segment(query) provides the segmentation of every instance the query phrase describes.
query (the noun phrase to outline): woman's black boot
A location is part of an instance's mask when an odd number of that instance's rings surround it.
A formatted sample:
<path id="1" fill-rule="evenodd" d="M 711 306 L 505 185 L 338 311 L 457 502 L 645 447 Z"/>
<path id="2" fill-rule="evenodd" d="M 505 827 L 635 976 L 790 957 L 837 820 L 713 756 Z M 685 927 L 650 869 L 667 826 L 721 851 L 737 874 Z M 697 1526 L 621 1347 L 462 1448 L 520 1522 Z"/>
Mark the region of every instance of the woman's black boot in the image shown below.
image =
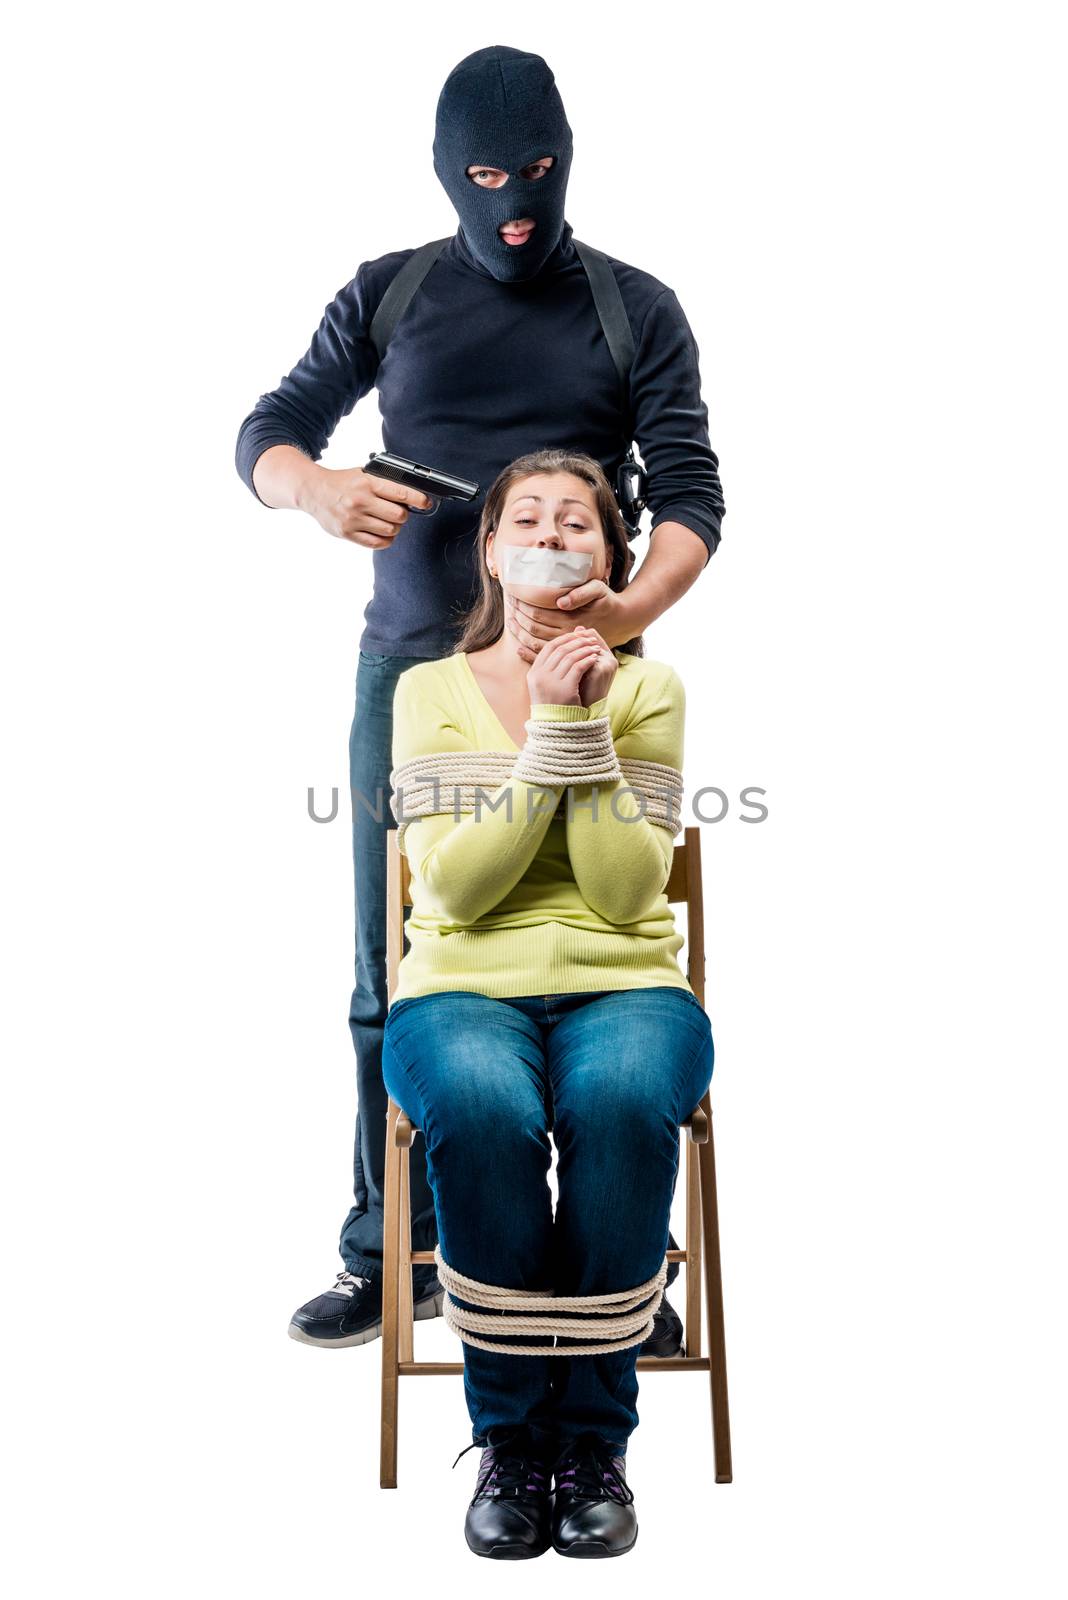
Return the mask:
<path id="1" fill-rule="evenodd" d="M 476 1489 L 465 1518 L 465 1535 L 469 1548 L 478 1555 L 498 1559 L 526 1559 L 542 1555 L 550 1546 L 550 1467 L 526 1428 L 491 1428 L 481 1457 Z"/>
<path id="2" fill-rule="evenodd" d="M 562 1451 L 555 1464 L 555 1500 L 551 1522 L 552 1545 L 559 1554 L 570 1557 L 601 1558 L 622 1555 L 634 1548 L 638 1527 L 632 1493 L 625 1480 L 625 1457 L 597 1433 L 582 1433 Z"/>

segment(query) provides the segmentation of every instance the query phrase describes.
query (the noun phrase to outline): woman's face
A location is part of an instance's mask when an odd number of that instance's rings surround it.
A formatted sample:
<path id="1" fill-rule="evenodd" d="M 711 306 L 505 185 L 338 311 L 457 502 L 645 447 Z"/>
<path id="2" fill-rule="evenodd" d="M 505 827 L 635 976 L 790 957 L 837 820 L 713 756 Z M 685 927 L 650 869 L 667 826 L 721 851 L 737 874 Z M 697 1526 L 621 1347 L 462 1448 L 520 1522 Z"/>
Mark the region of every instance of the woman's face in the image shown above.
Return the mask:
<path id="1" fill-rule="evenodd" d="M 509 488 L 496 532 L 487 537 L 487 563 L 507 592 L 539 604 L 538 594 L 547 596 L 546 604 L 553 604 L 561 588 L 535 590 L 533 585 L 513 585 L 503 581 L 501 567 L 504 549 L 510 545 L 571 551 L 592 556 L 589 579 L 608 579 L 610 560 L 593 489 L 582 479 L 569 473 L 537 474 L 518 480 Z"/>

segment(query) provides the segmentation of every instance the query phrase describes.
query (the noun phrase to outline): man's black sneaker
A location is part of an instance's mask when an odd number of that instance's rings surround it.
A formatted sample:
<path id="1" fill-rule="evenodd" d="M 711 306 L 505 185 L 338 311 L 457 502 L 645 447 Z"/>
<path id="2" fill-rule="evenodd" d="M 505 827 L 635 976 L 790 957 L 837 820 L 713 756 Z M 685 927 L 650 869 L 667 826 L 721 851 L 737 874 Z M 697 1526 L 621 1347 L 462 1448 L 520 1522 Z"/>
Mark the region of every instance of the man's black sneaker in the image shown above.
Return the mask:
<path id="1" fill-rule="evenodd" d="M 682 1354 L 684 1341 L 682 1320 L 665 1296 L 655 1316 L 653 1331 L 640 1347 L 639 1356 L 646 1357 L 667 1358 Z"/>
<path id="2" fill-rule="evenodd" d="M 526 1428 L 490 1429 L 489 1442 L 482 1450 L 475 1493 L 465 1516 L 465 1538 L 470 1549 L 477 1555 L 497 1559 L 529 1559 L 545 1553 L 551 1541 L 550 1467 L 544 1454 L 538 1450 Z"/>
<path id="3" fill-rule="evenodd" d="M 380 1283 L 342 1271 L 333 1287 L 304 1305 L 294 1313 L 288 1331 L 290 1336 L 303 1343 L 334 1348 L 358 1346 L 380 1337 L 382 1332 L 382 1304 Z M 424 1320 L 442 1314 L 444 1294 L 435 1277 L 414 1304 L 414 1320 Z"/>
<path id="4" fill-rule="evenodd" d="M 632 1493 L 625 1479 L 625 1457 L 597 1433 L 585 1432 L 563 1449 L 554 1466 L 555 1494 L 551 1523 L 552 1547 L 563 1556 L 583 1558 L 604 1558 L 628 1553 L 636 1542 L 638 1527 Z"/>

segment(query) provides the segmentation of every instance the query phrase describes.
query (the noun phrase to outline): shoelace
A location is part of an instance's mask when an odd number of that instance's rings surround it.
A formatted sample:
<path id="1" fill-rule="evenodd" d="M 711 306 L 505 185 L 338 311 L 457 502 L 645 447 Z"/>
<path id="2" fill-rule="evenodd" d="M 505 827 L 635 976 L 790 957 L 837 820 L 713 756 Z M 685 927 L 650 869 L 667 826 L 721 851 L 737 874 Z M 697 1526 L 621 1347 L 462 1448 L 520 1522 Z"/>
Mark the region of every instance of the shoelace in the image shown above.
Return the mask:
<path id="1" fill-rule="evenodd" d="M 543 1494 L 548 1490 L 547 1468 L 533 1456 L 519 1434 L 513 1433 L 495 1444 L 484 1446 L 474 1495 L 471 1504 L 485 1497 L 518 1499 L 532 1493 Z M 458 1453 L 453 1463 L 453 1469 L 463 1455 L 475 1447 L 477 1442 L 473 1442 Z"/>
<path id="2" fill-rule="evenodd" d="M 612 1446 L 596 1433 L 583 1433 L 567 1445 L 558 1457 L 553 1467 L 557 1490 L 564 1490 L 582 1499 L 595 1500 L 610 1498 L 621 1504 L 632 1504 L 634 1496 L 616 1464 Z"/>
<path id="3" fill-rule="evenodd" d="M 352 1299 L 355 1288 L 367 1286 L 369 1280 L 354 1275 L 347 1271 L 337 1273 L 337 1281 L 326 1293 L 331 1294 L 341 1294 Z"/>

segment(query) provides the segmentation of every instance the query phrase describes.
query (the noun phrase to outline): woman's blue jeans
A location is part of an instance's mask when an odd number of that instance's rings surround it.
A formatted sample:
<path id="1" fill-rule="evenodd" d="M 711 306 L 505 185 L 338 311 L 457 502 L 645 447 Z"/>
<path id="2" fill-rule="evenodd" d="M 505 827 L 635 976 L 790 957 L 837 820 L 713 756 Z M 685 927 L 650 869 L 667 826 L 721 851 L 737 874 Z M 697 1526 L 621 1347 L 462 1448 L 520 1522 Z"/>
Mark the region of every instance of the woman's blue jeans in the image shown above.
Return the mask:
<path id="1" fill-rule="evenodd" d="M 442 1256 L 459 1273 L 495 1285 L 585 1296 L 637 1287 L 655 1275 L 668 1248 L 669 1216 L 679 1162 L 679 1126 L 701 1099 L 712 1079 L 713 1047 L 709 1018 L 689 989 L 657 987 L 498 999 L 460 990 L 400 999 L 386 1018 L 382 1064 L 386 1090 L 422 1132 Z M 523 1356 L 486 1352 L 465 1344 L 465 1388 L 475 1443 L 485 1444 L 492 1428 L 525 1424 L 547 1443 L 565 1444 L 585 1430 L 595 1431 L 623 1452 L 637 1421 L 637 1346 L 603 1356 Z M 554 1219 L 548 1179 L 551 1128 L 558 1155 L 558 1202 Z"/>

